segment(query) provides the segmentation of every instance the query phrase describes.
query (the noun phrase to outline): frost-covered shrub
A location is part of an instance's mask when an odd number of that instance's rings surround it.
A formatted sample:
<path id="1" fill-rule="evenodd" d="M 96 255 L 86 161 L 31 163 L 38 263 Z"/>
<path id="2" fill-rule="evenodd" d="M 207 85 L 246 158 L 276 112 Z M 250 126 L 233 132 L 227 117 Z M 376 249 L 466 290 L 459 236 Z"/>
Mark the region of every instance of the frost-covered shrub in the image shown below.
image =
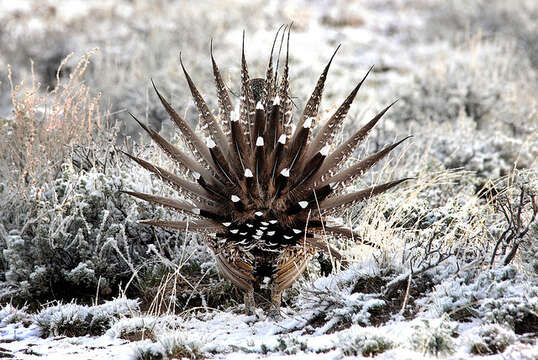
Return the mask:
<path id="1" fill-rule="evenodd" d="M 510 265 L 502 268 L 464 271 L 453 278 L 445 281 L 437 286 L 431 295 L 432 305 L 424 312 L 434 318 L 448 313 L 453 318 L 459 319 L 472 317 L 480 319 L 487 323 L 499 323 L 516 330 L 525 327 L 525 323 L 537 323 L 536 314 L 538 310 L 538 285 L 534 279 L 521 272 L 515 267 Z"/>
<path id="2" fill-rule="evenodd" d="M 495 324 L 487 324 L 489 325 L 484 325 L 472 330 L 465 340 L 471 353 L 479 355 L 490 355 L 504 352 L 505 349 L 510 345 L 516 342 L 517 338 L 513 331 Z"/>
<path id="3" fill-rule="evenodd" d="M 134 223 L 134 218 L 137 214 L 132 205 L 124 202 L 118 192 L 124 180 L 120 176 L 113 178 L 94 170 L 88 173 L 77 173 L 65 166 L 61 177 L 56 180 L 51 188 L 45 192 L 37 191 L 26 205 L 28 210 L 23 228 L 11 230 L 5 241 L 5 248 L 2 255 L 6 265 L 5 280 L 2 293 L 3 297 L 46 299 L 51 297 L 64 298 L 70 295 L 74 297 L 95 294 L 98 284 L 101 295 L 109 295 L 122 280 L 126 284 L 132 275 L 134 268 L 145 255 L 146 249 L 143 245 L 144 238 L 133 236 L 135 231 L 145 231 Z"/>
<path id="4" fill-rule="evenodd" d="M 112 325 L 106 334 L 111 337 L 124 339 L 132 341 L 136 341 L 145 339 L 149 339 L 155 341 L 158 334 L 165 334 L 169 332 L 171 328 L 176 328 L 184 323 L 180 317 L 160 315 L 159 317 L 145 315 L 145 316 L 124 317 L 120 319 Z"/>
<path id="5" fill-rule="evenodd" d="M 370 328 L 365 328 L 354 326 L 347 331 L 338 335 L 339 340 L 336 344 L 337 348 L 341 349 L 344 355 L 349 356 L 356 356 L 361 355 L 365 357 L 373 357 L 394 347 L 394 342 L 383 333 L 376 328 L 368 327 Z"/>
<path id="6" fill-rule="evenodd" d="M 449 322 L 442 318 L 441 319 L 423 320 L 413 326 L 414 331 L 411 335 L 410 340 L 414 349 L 421 352 L 436 355 L 447 355 L 453 353 L 455 350 L 455 345 L 453 339 L 457 333 L 457 324 Z"/>
<path id="7" fill-rule="evenodd" d="M 30 315 L 26 311 L 26 307 L 20 308 L 20 309 L 15 307 L 11 304 L 6 304 L 0 308 L 0 325 L 5 326 L 8 324 L 14 323 L 25 322 L 30 320 Z"/>
<path id="8" fill-rule="evenodd" d="M 34 316 L 34 320 L 40 328 L 44 337 L 65 335 L 63 336 L 74 337 L 89 335 L 102 335 L 118 318 L 132 315 L 138 313 L 139 309 L 138 301 L 124 298 L 119 298 L 112 301 L 106 302 L 102 305 L 90 306 L 79 305 L 74 303 L 51 306 L 44 309 Z"/>
<path id="9" fill-rule="evenodd" d="M 160 343 L 156 343 L 146 340 L 137 343 L 133 351 L 134 355 L 133 360 L 162 360 L 167 359 L 166 353 L 164 347 Z"/>
<path id="10" fill-rule="evenodd" d="M 181 358 L 196 359 L 203 358 L 201 348 L 203 344 L 200 339 L 195 338 L 185 331 L 175 330 L 170 333 L 158 337 L 157 340 L 163 353 L 166 358 Z"/>
<path id="11" fill-rule="evenodd" d="M 403 120 L 423 122 L 430 120 L 437 123 L 454 122 L 462 115 L 471 119 L 476 125 L 476 129 L 480 131 L 491 129 L 505 130 L 512 135 L 530 134 L 536 125 L 533 120 L 532 111 L 537 106 L 531 95 L 536 91 L 536 83 L 530 83 L 528 79 L 536 79 L 537 74 L 526 60 L 511 43 L 499 41 L 476 40 L 464 44 L 447 54 L 443 54 L 424 69 L 424 73 L 416 76 L 415 82 L 403 96 L 399 111 L 394 114 Z M 509 57 L 503 55 L 507 53 L 516 53 Z M 521 106 L 512 107 L 517 104 Z"/>
<path id="12" fill-rule="evenodd" d="M 5 267 L 5 280 L 1 285 L 1 298 L 13 298 L 20 302 L 59 299 L 69 300 L 76 298 L 87 301 L 98 292 L 100 297 L 109 297 L 117 293 L 119 286 L 131 283 L 127 294 L 141 296 L 148 287 L 159 283 L 162 276 L 172 269 L 182 267 L 186 276 L 208 272 L 206 279 L 211 281 L 216 273 L 205 268 L 203 264 L 211 261 L 211 256 L 198 238 L 190 237 L 188 244 L 184 244 L 184 233 L 175 234 L 136 223 L 138 219 L 167 216 L 164 209 L 136 202 L 133 198 L 121 193 L 123 189 L 137 189 L 142 191 L 160 193 L 169 190 L 165 187 L 145 190 L 138 182 L 141 176 L 147 176 L 142 171 L 127 164 L 121 164 L 122 168 L 112 166 L 104 171 L 92 168 L 87 172 L 65 164 L 61 174 L 47 190 L 38 189 L 23 205 L 27 212 L 19 218 L 19 228 L 8 232 L 0 231 L 3 263 Z M 142 186 L 153 186 L 149 176 Z"/>
<path id="13" fill-rule="evenodd" d="M 317 332 L 323 333 L 328 331 L 337 326 L 349 326 L 353 324 L 367 325 L 371 323 L 371 318 L 372 314 L 384 307 L 387 303 L 382 298 L 381 293 L 364 293 L 358 292 L 355 288 L 357 283 L 363 279 L 372 276 L 363 272 L 357 267 L 353 267 L 348 270 L 341 272 L 337 274 L 319 278 L 312 283 L 304 288 L 295 301 L 295 305 L 304 310 L 309 312 L 308 316 L 312 322 L 317 321 L 321 321 L 325 324 Z"/>
<path id="14" fill-rule="evenodd" d="M 155 341 L 155 329 L 158 325 L 159 321 L 156 317 L 130 317 L 128 318 L 122 318 L 113 324 L 107 331 L 107 335 L 111 337 L 115 337 L 131 341 L 137 341 L 147 339 Z"/>
<path id="15" fill-rule="evenodd" d="M 433 126 L 430 133 L 436 141 L 431 141 L 431 150 L 430 155 L 442 163 L 445 168 L 452 169 L 462 168 L 474 171 L 483 178 L 497 178 L 505 175 L 515 167 L 520 168 L 530 168 L 538 154 L 538 141 L 520 136 L 511 136 L 502 131 L 484 132 L 479 132 L 468 116 L 460 115 L 456 119 L 454 124 L 442 124 Z M 423 145 L 428 144 L 424 141 Z"/>
<path id="16" fill-rule="evenodd" d="M 491 235 L 494 245 L 489 262 L 492 266 L 497 263 L 507 265 L 519 258 L 526 268 L 532 272 L 536 265 L 535 247 L 538 245 L 533 240 L 538 238 L 538 172 L 534 170 L 516 171 L 497 182 L 484 187 L 481 196 L 492 202 L 499 221 L 491 229 Z"/>
<path id="17" fill-rule="evenodd" d="M 263 354 L 272 353 L 282 353 L 288 355 L 295 355 L 295 354 L 307 351 L 307 343 L 299 339 L 295 336 L 286 335 L 278 336 L 276 343 L 272 346 L 265 344 L 261 344 L 260 350 Z"/>
<path id="18" fill-rule="evenodd" d="M 357 213 L 351 222 L 363 239 L 380 245 L 381 251 L 372 254 L 379 266 L 388 269 L 392 268 L 401 274 L 413 275 L 418 272 L 434 269 L 445 260 L 457 260 L 460 264 L 474 262 L 488 256 L 484 250 L 488 245 L 488 226 L 491 222 L 490 217 L 492 210 L 479 201 L 475 194 L 475 175 L 465 171 L 440 171 L 420 175 L 414 183 L 373 199 L 361 207 L 357 206 Z"/>

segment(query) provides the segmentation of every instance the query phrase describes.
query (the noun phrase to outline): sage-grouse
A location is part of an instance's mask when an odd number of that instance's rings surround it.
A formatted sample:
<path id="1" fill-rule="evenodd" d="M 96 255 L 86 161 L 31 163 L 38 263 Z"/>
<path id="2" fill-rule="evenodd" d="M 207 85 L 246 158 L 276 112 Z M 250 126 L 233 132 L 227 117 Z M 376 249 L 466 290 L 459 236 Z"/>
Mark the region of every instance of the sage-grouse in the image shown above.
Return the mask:
<path id="1" fill-rule="evenodd" d="M 180 221 L 144 220 L 144 224 L 201 233 L 214 255 L 222 275 L 245 292 L 245 304 L 248 314 L 254 310 L 254 293 L 268 278 L 271 291 L 271 314 L 279 314 L 282 291 L 292 285 L 302 274 L 313 255 L 319 250 L 339 255 L 321 239 L 326 235 L 359 239 L 352 231 L 343 227 L 325 225 L 324 220 L 328 215 L 338 214 L 354 204 L 392 188 L 407 179 L 394 181 L 371 187 L 361 191 L 341 194 L 346 187 L 403 141 L 397 142 L 342 170 L 344 164 L 359 144 L 392 104 L 384 109 L 345 142 L 337 146 L 332 142 L 366 76 L 355 87 L 332 116 L 314 130 L 318 120 L 318 111 L 327 74 L 337 48 L 322 73 L 302 115 L 294 122 L 289 89 L 288 69 L 289 35 L 288 31 L 286 53 L 281 76 L 278 82 L 278 64 L 273 68 L 273 53 L 278 33 L 272 47 L 265 78 L 250 79 L 244 52 L 244 34 L 241 64 L 241 87 L 238 105 L 235 109 L 211 50 L 211 58 L 218 100 L 219 116 L 213 114 L 180 60 L 181 65 L 200 116 L 199 125 L 202 134 L 197 134 L 158 91 L 153 83 L 156 93 L 172 120 L 176 124 L 191 155 L 174 146 L 149 127 L 135 119 L 148 134 L 177 165 L 180 175 L 128 154 L 130 158 L 176 189 L 183 199 L 175 199 L 134 192 L 127 193 L 143 200 L 170 208 L 192 218 Z"/>

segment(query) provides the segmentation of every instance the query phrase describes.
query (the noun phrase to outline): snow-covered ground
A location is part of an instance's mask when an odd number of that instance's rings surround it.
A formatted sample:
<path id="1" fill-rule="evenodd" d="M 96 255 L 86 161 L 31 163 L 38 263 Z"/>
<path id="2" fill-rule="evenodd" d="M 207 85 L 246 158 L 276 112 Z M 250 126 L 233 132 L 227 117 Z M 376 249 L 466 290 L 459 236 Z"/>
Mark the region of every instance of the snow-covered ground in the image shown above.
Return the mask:
<path id="1" fill-rule="evenodd" d="M 532 0 L 500 1 L 382 0 L 208 1 L 156 1 L 0 0 L 0 151 L 13 150 L 15 144 L 39 158 L 34 168 L 18 168 L 23 151 L 0 163 L 0 357 L 22 359 L 134 359 L 197 358 L 256 359 L 260 358 L 323 359 L 374 357 L 381 359 L 538 359 L 538 220 L 530 225 L 515 259 L 505 266 L 503 262 L 511 244 L 501 244 L 497 257 L 490 255 L 508 225 L 498 203 L 516 206 L 520 195 L 538 193 L 538 4 Z M 291 92 L 299 113 L 334 48 L 342 44 L 329 73 L 322 105 L 322 118 L 328 117 L 371 66 L 375 66 L 349 113 L 343 131 L 348 134 L 394 100 L 400 99 L 357 152 L 358 157 L 412 133 L 414 137 L 401 151 L 366 174 L 353 188 L 390 178 L 412 177 L 416 180 L 334 220 L 352 225 L 364 238 L 382 245 L 380 250 L 333 241 L 351 260 L 351 267 L 322 277 L 322 261 L 313 261 L 305 276 L 285 294 L 281 320 L 268 319 L 260 307 L 255 316 L 245 316 L 239 294 L 218 276 L 210 254 L 197 237 L 138 226 L 137 219 L 170 215 L 165 210 L 138 203 L 118 192 L 127 189 L 165 195 L 173 193 L 151 175 L 112 155 L 113 146 L 138 137 L 138 130 L 126 112 L 133 112 L 167 137 L 174 137 L 174 128 L 152 92 L 150 77 L 192 124 L 198 121 L 186 83 L 178 66 L 178 52 L 211 107 L 217 106 L 209 58 L 209 40 L 213 38 L 214 54 L 232 94 L 238 92 L 241 33 L 246 30 L 246 54 L 251 74 L 264 75 L 273 36 L 280 25 L 293 22 L 290 55 Z M 14 107 L 39 124 L 58 103 L 73 116 L 71 125 L 101 113 L 99 120 L 119 123 L 96 144 L 63 157 L 49 147 L 65 148 L 71 136 L 54 142 L 41 137 L 53 127 L 21 138 L 14 123 Z M 166 159 L 142 138 L 136 150 L 146 158 L 169 165 Z M 57 69 L 70 52 L 60 79 L 67 91 L 47 93 L 57 85 Z M 529 196 L 521 207 L 523 228 L 533 215 Z M 173 306 L 156 311 L 156 298 Z M 79 58 L 89 59 L 88 67 L 76 68 Z M 23 196 L 15 191 L 17 184 L 28 187 Z"/>
<path id="2" fill-rule="evenodd" d="M 536 309 L 538 301 L 538 287 L 524 275 L 517 275 L 514 267 L 508 267 L 484 272 L 473 279 L 470 270 L 451 276 L 424 298 L 416 299 L 419 316 L 407 320 L 403 315 L 393 314 L 387 322 L 377 326 L 367 325 L 375 322 L 375 308 L 382 309 L 385 305 L 380 294 L 364 294 L 346 289 L 344 284 L 352 285 L 367 275 L 356 266 L 341 273 L 319 279 L 304 289 L 306 293 L 316 290 L 317 301 L 300 294 L 296 309 L 284 308 L 281 319 L 268 319 L 260 308 L 254 316 L 242 315 L 238 309 L 231 311 L 218 311 L 207 309 L 197 309 L 178 315 L 149 316 L 141 313 L 136 302 L 122 298 L 96 306 L 84 306 L 69 304 L 50 307 L 35 315 L 29 315 L 8 305 L 0 311 L 1 330 L 0 339 L 3 356 L 21 359 L 41 358 L 54 359 L 157 359 L 168 357 L 246 359 L 271 358 L 316 359 L 337 359 L 345 357 L 376 356 L 381 359 L 477 358 L 526 360 L 538 358 L 538 347 L 532 333 L 517 336 L 508 325 L 501 325 L 501 320 L 511 316 L 513 321 L 527 309 Z M 455 312 L 464 309 L 480 313 L 480 318 L 455 320 Z M 451 269 L 446 266 L 438 277 L 446 278 Z M 331 295 L 342 301 L 330 301 Z M 470 284 L 461 284 L 465 277 Z"/>

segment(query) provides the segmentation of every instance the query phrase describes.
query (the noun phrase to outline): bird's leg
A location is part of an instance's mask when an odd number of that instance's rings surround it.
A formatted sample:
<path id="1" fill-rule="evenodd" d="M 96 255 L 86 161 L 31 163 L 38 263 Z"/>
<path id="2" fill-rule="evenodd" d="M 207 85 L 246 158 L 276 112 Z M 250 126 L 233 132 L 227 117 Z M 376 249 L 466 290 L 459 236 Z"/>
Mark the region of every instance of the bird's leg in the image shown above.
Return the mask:
<path id="1" fill-rule="evenodd" d="M 284 290 L 280 288 L 276 282 L 275 282 L 271 288 L 271 308 L 268 314 L 268 316 L 272 318 L 276 318 L 280 316 L 280 311 L 282 292 Z"/>
<path id="2" fill-rule="evenodd" d="M 244 298 L 246 313 L 248 315 L 254 315 L 255 306 L 254 293 L 254 289 L 252 288 L 244 292 Z"/>

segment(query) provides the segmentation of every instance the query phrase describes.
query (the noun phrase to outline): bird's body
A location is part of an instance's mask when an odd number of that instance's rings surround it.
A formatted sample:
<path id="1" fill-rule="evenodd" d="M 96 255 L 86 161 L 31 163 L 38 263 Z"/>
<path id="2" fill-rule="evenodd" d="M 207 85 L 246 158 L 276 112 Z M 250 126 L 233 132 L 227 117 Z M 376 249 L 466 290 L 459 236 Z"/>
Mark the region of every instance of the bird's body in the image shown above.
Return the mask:
<path id="1" fill-rule="evenodd" d="M 214 254 L 221 273 L 235 285 L 244 291 L 247 311 L 252 312 L 254 308 L 254 293 L 267 278 L 271 287 L 273 312 L 278 314 L 282 291 L 293 284 L 303 272 L 312 256 L 318 251 L 325 251 L 337 256 L 336 252 L 322 241 L 323 235 L 358 238 L 352 231 L 342 227 L 326 226 L 324 218 L 399 184 L 402 180 L 394 181 L 349 194 L 339 195 L 344 188 L 397 146 L 400 141 L 343 170 L 343 165 L 355 149 L 390 106 L 386 108 L 344 143 L 339 146 L 332 145 L 335 134 L 340 127 L 358 90 L 366 77 L 357 85 L 331 118 L 314 135 L 312 131 L 318 118 L 318 110 L 325 81 L 332 58 L 322 74 L 299 120 L 292 126 L 292 108 L 289 93 L 287 52 L 282 75 L 279 82 L 273 70 L 272 60 L 273 50 L 265 79 L 249 79 L 243 46 L 241 69 L 241 91 L 239 105 L 234 112 L 232 103 L 212 54 L 211 58 L 216 83 L 219 106 L 218 119 L 210 110 L 181 63 L 196 105 L 200 113 L 200 127 L 207 142 L 193 131 L 155 88 L 158 96 L 171 118 L 178 127 L 192 156 L 187 155 L 144 124 L 140 124 L 156 142 L 177 164 L 184 176 L 180 176 L 133 156 L 128 156 L 177 190 L 184 199 L 180 200 L 133 192 L 126 192 L 144 200 L 171 208 L 195 219 L 190 221 L 171 221 L 149 220 L 142 223 L 182 230 L 186 229 L 204 234 L 207 244 Z"/>

